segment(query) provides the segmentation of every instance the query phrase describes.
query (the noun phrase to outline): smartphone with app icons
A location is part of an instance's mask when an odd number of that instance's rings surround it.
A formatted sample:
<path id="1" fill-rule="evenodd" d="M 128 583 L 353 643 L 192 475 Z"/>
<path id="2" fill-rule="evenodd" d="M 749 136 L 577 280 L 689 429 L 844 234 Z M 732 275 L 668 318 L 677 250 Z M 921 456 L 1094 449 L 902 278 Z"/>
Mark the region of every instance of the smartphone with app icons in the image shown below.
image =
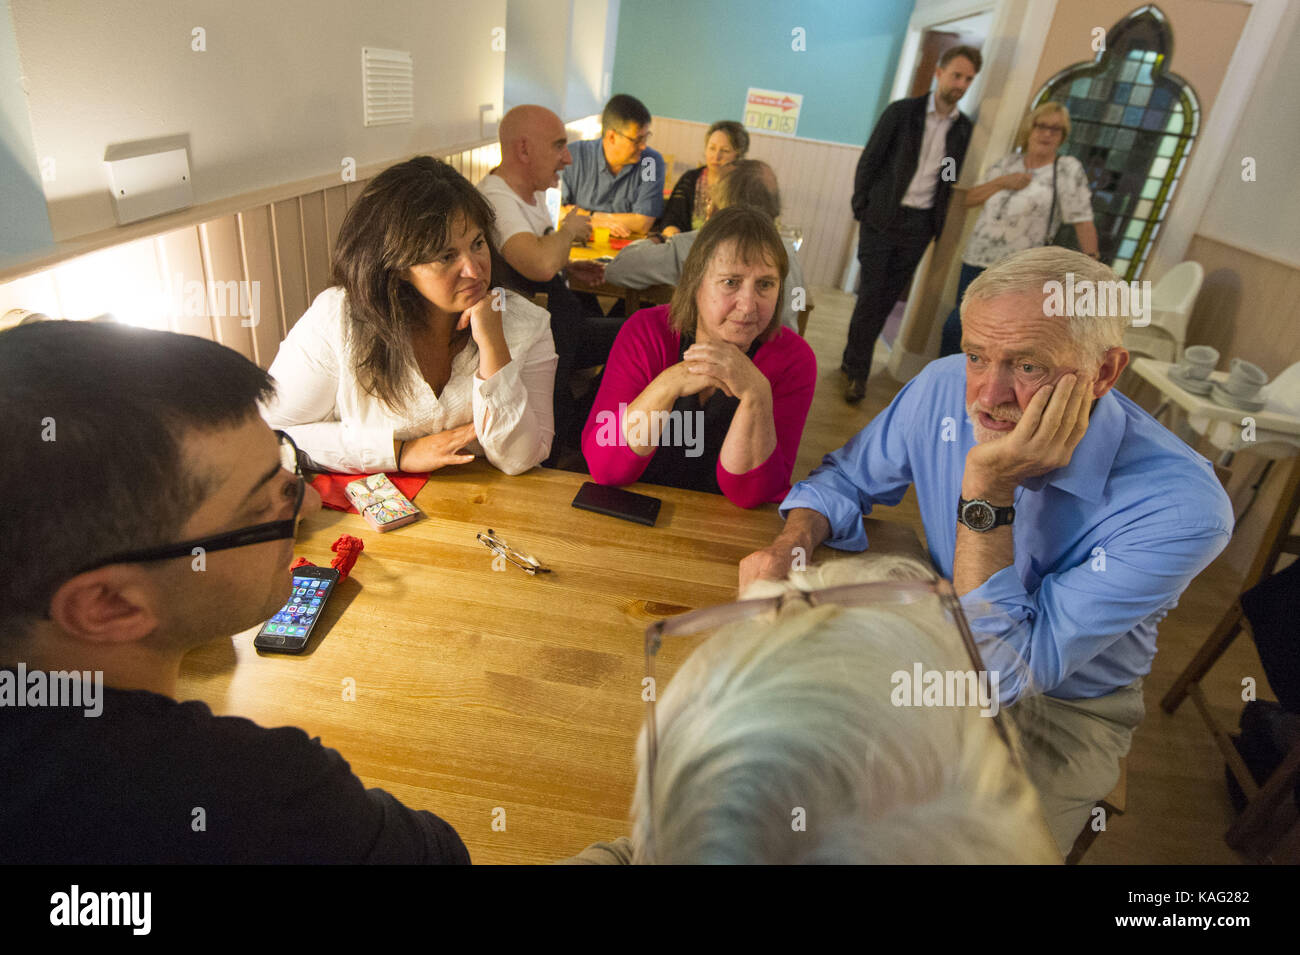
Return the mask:
<path id="1" fill-rule="evenodd" d="M 288 601 L 260 630 L 254 640 L 254 646 L 259 650 L 288 653 L 302 653 L 327 601 L 339 581 L 340 574 L 335 568 L 303 566 L 293 571 L 293 587 Z"/>

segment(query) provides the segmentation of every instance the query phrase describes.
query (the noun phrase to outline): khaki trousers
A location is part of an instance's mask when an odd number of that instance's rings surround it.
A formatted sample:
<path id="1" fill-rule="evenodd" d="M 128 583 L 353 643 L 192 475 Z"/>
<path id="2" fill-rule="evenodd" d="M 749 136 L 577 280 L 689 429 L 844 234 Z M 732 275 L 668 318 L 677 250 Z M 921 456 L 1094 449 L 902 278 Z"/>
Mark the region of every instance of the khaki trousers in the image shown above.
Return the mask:
<path id="1" fill-rule="evenodd" d="M 1028 774 L 1038 791 L 1046 820 L 1063 857 L 1068 854 L 1097 801 L 1110 793 L 1120 778 L 1118 760 L 1129 752 L 1133 732 L 1145 715 L 1141 678 L 1105 696 L 1090 699 L 1064 700 L 1042 695 L 1018 702 L 1008 712 L 1020 734 Z"/>

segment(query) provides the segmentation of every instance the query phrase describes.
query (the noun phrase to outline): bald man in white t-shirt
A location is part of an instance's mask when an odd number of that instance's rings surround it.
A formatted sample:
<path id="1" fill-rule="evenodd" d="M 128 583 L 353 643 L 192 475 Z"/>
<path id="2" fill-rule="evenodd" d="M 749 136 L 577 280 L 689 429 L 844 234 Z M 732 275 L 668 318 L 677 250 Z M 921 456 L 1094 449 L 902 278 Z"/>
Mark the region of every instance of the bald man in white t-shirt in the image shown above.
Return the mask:
<path id="1" fill-rule="evenodd" d="M 538 105 L 522 105 L 509 110 L 498 127 L 503 161 L 477 184 L 496 212 L 493 240 L 513 272 L 509 283 L 525 294 L 547 293 L 552 320 L 552 332 L 559 358 L 555 392 L 556 438 L 549 463 L 556 463 L 566 448 L 577 449 L 582 424 L 580 407 L 574 403 L 567 381 L 573 371 L 604 363 L 621 322 L 599 316 L 599 305 L 586 306 L 565 284 L 564 269 L 591 284 L 600 284 L 604 267 L 596 263 L 569 263 L 569 252 L 574 240 L 589 238 L 591 230 L 590 216 L 574 210 L 555 229 L 546 202 L 546 189 L 558 187 L 560 171 L 572 163 L 565 127 L 557 114 Z"/>
<path id="2" fill-rule="evenodd" d="M 498 217 L 496 232 L 497 243 L 506 261 L 525 278 L 537 282 L 547 282 L 568 264 L 569 250 L 574 239 L 587 239 L 591 232 L 590 217 L 573 210 L 555 230 L 544 196 L 548 188 L 558 187 L 560 172 L 572 162 L 565 127 L 557 115 L 542 106 L 524 105 L 510 110 L 502 120 L 499 129 L 502 157 L 501 164 L 481 180 L 478 187 L 494 206 Z"/>

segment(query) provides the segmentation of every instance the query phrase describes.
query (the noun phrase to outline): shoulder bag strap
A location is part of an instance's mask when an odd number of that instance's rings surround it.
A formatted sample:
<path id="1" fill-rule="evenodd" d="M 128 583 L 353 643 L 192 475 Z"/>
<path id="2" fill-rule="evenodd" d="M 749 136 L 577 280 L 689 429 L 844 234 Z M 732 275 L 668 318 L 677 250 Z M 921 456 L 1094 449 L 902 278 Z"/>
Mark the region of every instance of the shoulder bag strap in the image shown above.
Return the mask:
<path id="1" fill-rule="evenodd" d="M 1053 163 L 1052 184 L 1052 200 L 1049 210 L 1047 229 L 1043 245 L 1049 245 L 1053 244 L 1055 233 L 1053 226 L 1056 217 L 1057 197 L 1057 164 L 1059 157 L 1054 157 Z"/>

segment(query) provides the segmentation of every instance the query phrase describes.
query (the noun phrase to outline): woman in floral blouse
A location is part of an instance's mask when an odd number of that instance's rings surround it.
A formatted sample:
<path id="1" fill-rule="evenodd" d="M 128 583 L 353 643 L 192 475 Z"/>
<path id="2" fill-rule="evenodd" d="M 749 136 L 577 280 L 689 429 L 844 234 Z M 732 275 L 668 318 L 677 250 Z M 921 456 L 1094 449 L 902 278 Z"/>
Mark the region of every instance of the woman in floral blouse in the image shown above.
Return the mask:
<path id="1" fill-rule="evenodd" d="M 1050 244 L 1061 223 L 1074 224 L 1082 252 L 1098 257 L 1098 237 L 1092 218 L 1091 194 L 1083 165 L 1074 156 L 1056 154 L 1069 137 L 1070 121 L 1066 107 L 1051 101 L 1039 105 L 1023 120 L 1013 152 L 995 162 L 989 170 L 987 182 L 967 192 L 966 207 L 984 206 L 965 250 L 957 294 L 957 304 L 944 325 L 940 357 L 958 353 L 961 347 L 960 303 L 967 287 L 983 270 L 1010 255 L 1037 246 Z"/>

